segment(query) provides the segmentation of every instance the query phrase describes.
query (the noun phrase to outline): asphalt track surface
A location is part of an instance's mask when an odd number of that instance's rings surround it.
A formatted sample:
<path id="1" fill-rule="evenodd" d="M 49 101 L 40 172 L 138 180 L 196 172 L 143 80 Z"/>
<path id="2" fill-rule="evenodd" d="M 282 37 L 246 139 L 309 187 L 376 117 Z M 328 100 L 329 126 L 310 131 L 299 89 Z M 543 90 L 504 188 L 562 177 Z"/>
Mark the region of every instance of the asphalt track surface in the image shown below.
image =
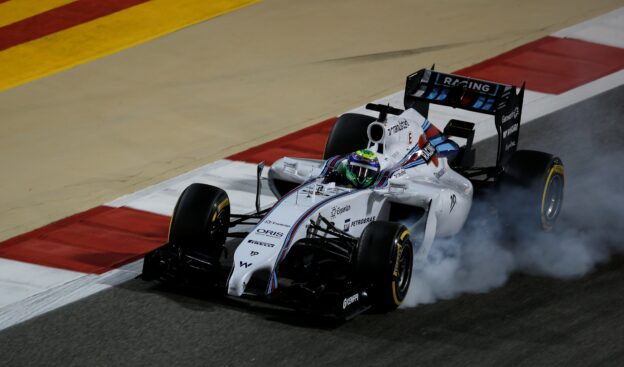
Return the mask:
<path id="1" fill-rule="evenodd" d="M 303 319 L 291 312 L 262 305 L 219 300 L 197 294 L 175 291 L 158 284 L 134 280 L 8 329 L 0 333 L 0 356 L 2 366 L 46 365 L 268 365 L 272 366 L 319 365 L 357 366 L 380 365 L 490 366 L 547 365 L 583 366 L 588 365 L 624 365 L 624 257 L 615 256 L 589 274 L 576 279 L 564 280 L 517 274 L 506 285 L 485 294 L 472 294 L 383 315 L 366 314 L 342 325 L 321 324 Z M 538 120 L 522 127 L 520 147 L 557 151 L 566 164 L 567 185 L 565 206 L 560 219 L 571 223 L 578 219 L 579 205 L 589 217 L 596 209 L 582 200 L 587 190 L 606 191 L 623 187 L 622 166 L 624 131 L 619 125 L 624 114 L 624 86 Z M 591 158 L 615 157 L 613 166 L 594 165 Z M 621 223 L 621 211 L 612 216 L 613 223 Z M 603 179 L 587 181 L 587 176 L 603 175 Z M 602 232 L 609 228 L 594 228 Z"/>

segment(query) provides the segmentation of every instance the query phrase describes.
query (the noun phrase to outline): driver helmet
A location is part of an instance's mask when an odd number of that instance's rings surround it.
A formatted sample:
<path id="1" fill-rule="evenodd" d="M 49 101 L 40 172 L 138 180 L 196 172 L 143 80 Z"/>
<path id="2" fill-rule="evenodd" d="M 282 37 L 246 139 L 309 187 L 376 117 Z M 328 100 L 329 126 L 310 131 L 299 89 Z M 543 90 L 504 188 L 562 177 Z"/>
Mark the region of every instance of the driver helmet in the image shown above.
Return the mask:
<path id="1" fill-rule="evenodd" d="M 380 165 L 377 157 L 375 153 L 367 149 L 363 149 L 352 153 L 348 158 L 345 174 L 349 182 L 356 188 L 365 188 L 371 185 L 375 180 L 380 170 Z"/>

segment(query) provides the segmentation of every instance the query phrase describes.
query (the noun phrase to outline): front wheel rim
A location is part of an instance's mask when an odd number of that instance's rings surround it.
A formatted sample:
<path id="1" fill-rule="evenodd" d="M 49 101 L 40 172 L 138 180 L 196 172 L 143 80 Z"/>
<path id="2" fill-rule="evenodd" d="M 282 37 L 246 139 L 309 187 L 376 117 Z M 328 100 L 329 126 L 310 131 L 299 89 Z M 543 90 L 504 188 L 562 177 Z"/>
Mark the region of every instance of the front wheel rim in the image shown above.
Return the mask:
<path id="1" fill-rule="evenodd" d="M 408 241 L 403 244 L 404 248 L 399 258 L 399 262 L 397 280 L 397 284 L 398 294 L 405 295 L 409 286 L 411 274 L 411 261 L 410 257 L 414 257 L 412 255 L 411 247 Z"/>

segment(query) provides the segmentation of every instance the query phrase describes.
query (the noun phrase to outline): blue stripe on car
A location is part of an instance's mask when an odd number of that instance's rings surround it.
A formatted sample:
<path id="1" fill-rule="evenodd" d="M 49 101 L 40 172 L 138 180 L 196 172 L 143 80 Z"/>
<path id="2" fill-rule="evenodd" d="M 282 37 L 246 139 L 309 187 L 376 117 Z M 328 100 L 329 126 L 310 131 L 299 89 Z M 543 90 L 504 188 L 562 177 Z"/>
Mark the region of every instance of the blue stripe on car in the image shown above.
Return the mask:
<path id="1" fill-rule="evenodd" d="M 275 287 L 277 287 L 277 271 L 282 258 L 290 247 L 290 242 L 294 233 L 295 233 L 303 222 L 308 219 L 308 217 L 322 206 L 334 200 L 345 196 L 353 193 L 358 191 L 354 190 L 352 191 L 348 191 L 341 193 L 322 201 L 306 210 L 303 215 L 300 216 L 295 223 L 291 228 L 288 233 L 284 242 L 283 243 L 273 268 L 272 277 L 276 278 Z M 266 293 L 269 294 L 275 289 L 273 286 L 273 282 L 269 282 Z"/>

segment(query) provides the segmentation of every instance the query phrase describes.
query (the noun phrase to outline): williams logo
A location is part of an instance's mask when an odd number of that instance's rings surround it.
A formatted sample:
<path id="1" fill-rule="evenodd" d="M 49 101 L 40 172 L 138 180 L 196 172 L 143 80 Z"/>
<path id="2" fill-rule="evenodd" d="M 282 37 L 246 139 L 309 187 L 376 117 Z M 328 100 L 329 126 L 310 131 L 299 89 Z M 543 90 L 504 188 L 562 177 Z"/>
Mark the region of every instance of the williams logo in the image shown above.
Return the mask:
<path id="1" fill-rule="evenodd" d="M 240 261 L 239 264 L 240 267 L 243 268 L 241 267 L 247 268 L 253 265 L 251 264 L 253 263 L 243 262 L 245 261 Z"/>
<path id="2" fill-rule="evenodd" d="M 282 238 L 284 234 L 281 232 L 276 231 L 268 229 L 262 228 L 258 228 L 257 230 L 256 228 L 256 233 L 270 237 L 277 238 Z"/>

